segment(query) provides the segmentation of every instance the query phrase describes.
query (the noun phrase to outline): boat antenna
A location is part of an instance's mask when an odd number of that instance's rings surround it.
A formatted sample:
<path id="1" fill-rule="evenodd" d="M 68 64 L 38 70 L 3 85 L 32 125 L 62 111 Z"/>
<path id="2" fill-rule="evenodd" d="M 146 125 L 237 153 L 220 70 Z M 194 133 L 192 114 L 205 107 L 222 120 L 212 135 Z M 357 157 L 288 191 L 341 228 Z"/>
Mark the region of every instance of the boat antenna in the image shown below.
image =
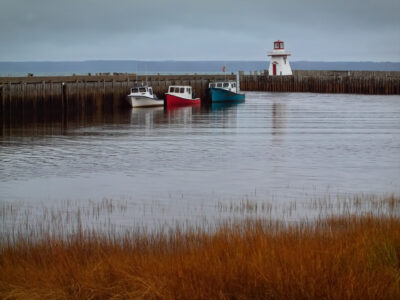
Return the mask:
<path id="1" fill-rule="evenodd" d="M 148 85 L 147 78 L 147 65 L 145 62 L 145 73 L 146 85 Z"/>
<path id="2" fill-rule="evenodd" d="M 236 78 L 237 92 L 241 91 L 240 90 L 240 74 L 238 70 L 236 73 Z"/>
<path id="3" fill-rule="evenodd" d="M 136 68 L 135 81 L 136 86 L 137 84 L 137 80 L 138 66 L 138 62 L 136 59 L 136 65 L 135 63 Z"/>
<path id="4" fill-rule="evenodd" d="M 224 81 L 226 81 L 226 68 L 225 63 L 222 68 L 223 74 L 224 72 L 224 79 L 225 77 Z"/>

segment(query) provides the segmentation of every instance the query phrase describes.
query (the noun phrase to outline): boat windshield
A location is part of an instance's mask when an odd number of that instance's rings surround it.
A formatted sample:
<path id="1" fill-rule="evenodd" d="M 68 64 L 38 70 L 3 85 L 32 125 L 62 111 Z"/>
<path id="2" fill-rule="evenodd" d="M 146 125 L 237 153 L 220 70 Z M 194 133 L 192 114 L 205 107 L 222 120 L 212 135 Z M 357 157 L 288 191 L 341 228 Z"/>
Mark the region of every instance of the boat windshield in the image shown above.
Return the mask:
<path id="1" fill-rule="evenodd" d="M 139 87 L 139 92 L 146 92 L 146 88 L 142 87 L 140 89 Z"/>
<path id="2" fill-rule="evenodd" d="M 169 93 L 181 93 L 181 94 L 185 93 L 185 89 L 186 91 L 186 92 L 190 93 L 191 92 L 191 88 L 189 87 L 184 88 L 186 87 L 177 86 L 179 87 L 175 86 L 173 86 L 171 87 L 170 85 L 169 89 Z"/>
<path id="3" fill-rule="evenodd" d="M 215 88 L 215 83 L 211 83 L 210 86 L 210 88 Z"/>
<path id="4" fill-rule="evenodd" d="M 217 83 L 217 87 L 222 87 L 222 83 Z"/>
<path id="5" fill-rule="evenodd" d="M 132 88 L 131 91 L 131 93 L 138 93 L 138 88 Z"/>
<path id="6" fill-rule="evenodd" d="M 229 87 L 229 83 L 224 83 L 223 86 L 225 88 Z"/>

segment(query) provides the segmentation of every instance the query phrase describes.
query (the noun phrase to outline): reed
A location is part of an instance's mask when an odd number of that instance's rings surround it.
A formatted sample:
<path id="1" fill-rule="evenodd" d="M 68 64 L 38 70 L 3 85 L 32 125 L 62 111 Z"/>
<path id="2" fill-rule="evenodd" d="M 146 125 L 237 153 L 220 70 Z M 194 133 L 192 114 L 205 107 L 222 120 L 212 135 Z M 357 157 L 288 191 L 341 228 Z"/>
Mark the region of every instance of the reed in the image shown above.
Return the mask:
<path id="1" fill-rule="evenodd" d="M 147 232 L 139 228 L 120 234 L 102 234 L 95 231 L 82 230 L 62 238 L 49 232 L 34 240 L 14 232 L 13 237 L 0 245 L 0 299 L 41 299 L 45 298 L 60 299 L 66 298 L 79 299 L 175 298 L 187 299 L 234 298 L 257 299 L 341 299 L 345 298 L 368 299 L 373 298 L 400 299 L 400 220 L 398 216 L 400 199 L 393 196 L 379 201 L 374 197 L 365 202 L 372 204 L 371 209 L 387 207 L 390 211 L 353 213 L 341 213 L 335 216 L 292 222 L 259 217 L 250 219 L 225 221 L 212 228 L 206 226 L 187 228 L 177 226 L 172 229 Z M 311 204 L 319 208 L 331 205 L 331 201 L 324 202 L 315 200 Z M 239 204 L 239 208 L 255 210 L 254 204 L 246 202 Z M 355 209 L 364 202 L 361 196 L 350 202 Z M 110 209 L 111 202 L 103 201 L 106 210 Z"/>

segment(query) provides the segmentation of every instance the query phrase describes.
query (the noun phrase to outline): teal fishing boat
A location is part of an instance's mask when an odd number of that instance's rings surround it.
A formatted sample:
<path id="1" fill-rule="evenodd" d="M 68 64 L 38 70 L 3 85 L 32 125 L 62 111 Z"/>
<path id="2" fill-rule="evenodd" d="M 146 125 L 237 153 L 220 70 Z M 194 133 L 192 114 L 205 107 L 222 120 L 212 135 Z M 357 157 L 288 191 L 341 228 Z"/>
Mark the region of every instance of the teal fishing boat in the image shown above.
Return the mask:
<path id="1" fill-rule="evenodd" d="M 211 101 L 214 102 L 223 102 L 244 101 L 245 99 L 245 94 L 243 93 L 238 93 L 237 90 L 237 85 L 235 81 L 224 81 L 222 82 L 213 82 L 209 84 L 210 93 Z"/>

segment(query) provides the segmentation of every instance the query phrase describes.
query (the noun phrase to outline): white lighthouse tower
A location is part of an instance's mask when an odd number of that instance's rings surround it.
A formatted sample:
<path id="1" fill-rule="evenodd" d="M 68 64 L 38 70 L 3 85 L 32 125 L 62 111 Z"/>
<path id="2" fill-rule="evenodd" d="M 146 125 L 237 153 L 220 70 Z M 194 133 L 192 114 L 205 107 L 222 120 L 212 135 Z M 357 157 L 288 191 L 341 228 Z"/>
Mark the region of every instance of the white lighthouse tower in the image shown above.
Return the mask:
<path id="1" fill-rule="evenodd" d="M 287 57 L 291 55 L 290 52 L 286 51 L 284 48 L 284 42 L 279 40 L 274 42 L 274 47 L 273 51 L 269 52 L 268 51 L 268 56 L 272 56 L 271 57 L 269 68 L 269 75 L 278 76 L 292 75 L 292 71 Z"/>

